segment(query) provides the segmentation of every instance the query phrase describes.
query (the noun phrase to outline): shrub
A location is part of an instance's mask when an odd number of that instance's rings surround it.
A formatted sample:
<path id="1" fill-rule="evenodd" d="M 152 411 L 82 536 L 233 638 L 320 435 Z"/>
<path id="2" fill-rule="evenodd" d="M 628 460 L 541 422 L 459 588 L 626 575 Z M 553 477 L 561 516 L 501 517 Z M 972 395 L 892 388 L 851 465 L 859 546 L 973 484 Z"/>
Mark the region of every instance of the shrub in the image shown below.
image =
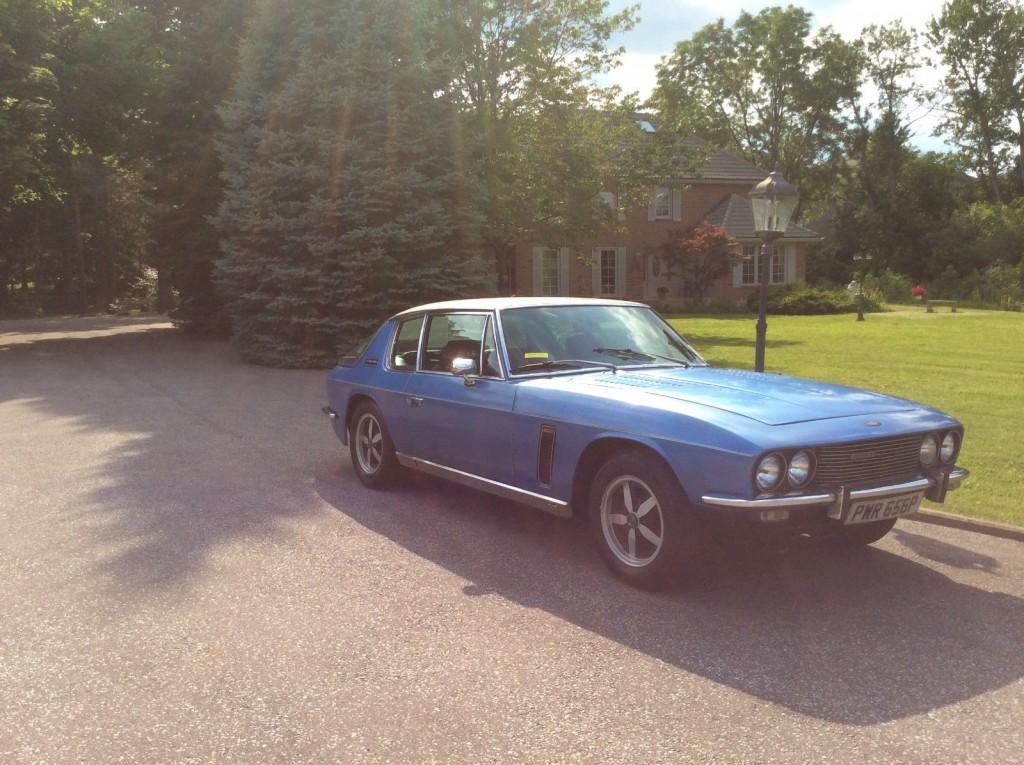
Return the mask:
<path id="1" fill-rule="evenodd" d="M 912 280 L 908 277 L 895 272 L 888 268 L 879 273 L 867 275 L 864 279 L 865 290 L 878 292 L 884 300 L 891 302 L 906 301 L 911 292 Z"/>
<path id="2" fill-rule="evenodd" d="M 965 275 L 960 275 L 950 265 L 929 286 L 929 294 L 940 299 L 955 299 L 967 301 L 982 306 L 996 307 L 1006 310 L 1019 311 L 1024 300 L 1024 263 L 1013 265 L 1003 262 L 998 262 L 981 271 L 975 270 Z"/>
<path id="3" fill-rule="evenodd" d="M 845 290 L 827 290 L 809 286 L 804 283 L 793 283 L 781 288 L 774 288 L 768 294 L 768 311 L 775 314 L 788 315 L 819 315 L 857 312 L 857 305 L 852 296 Z M 874 294 L 866 292 L 864 299 L 864 311 L 877 312 L 883 310 Z M 748 309 L 758 311 L 759 296 L 756 291 L 751 293 L 747 300 Z"/>
<path id="4" fill-rule="evenodd" d="M 111 313 L 124 315 L 136 313 L 145 313 L 154 311 L 156 306 L 157 270 L 147 266 L 137 278 L 132 281 L 127 290 L 106 308 Z"/>

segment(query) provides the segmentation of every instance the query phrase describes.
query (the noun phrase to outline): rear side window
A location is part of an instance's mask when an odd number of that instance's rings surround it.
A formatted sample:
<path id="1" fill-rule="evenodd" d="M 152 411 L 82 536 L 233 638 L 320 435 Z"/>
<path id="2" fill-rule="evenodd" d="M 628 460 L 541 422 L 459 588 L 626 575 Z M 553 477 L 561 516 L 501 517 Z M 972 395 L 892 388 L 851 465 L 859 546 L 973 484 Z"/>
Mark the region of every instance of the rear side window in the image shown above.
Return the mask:
<path id="1" fill-rule="evenodd" d="M 416 370 L 417 366 L 419 343 L 423 317 L 419 316 L 401 322 L 395 337 L 390 360 L 392 370 L 401 372 L 411 372 Z"/>
<path id="2" fill-rule="evenodd" d="M 370 343 L 377 335 L 383 327 L 378 327 L 374 332 L 364 337 L 358 344 L 354 346 L 343 355 L 339 361 L 339 365 L 350 367 L 355 365 L 365 352 Z"/>

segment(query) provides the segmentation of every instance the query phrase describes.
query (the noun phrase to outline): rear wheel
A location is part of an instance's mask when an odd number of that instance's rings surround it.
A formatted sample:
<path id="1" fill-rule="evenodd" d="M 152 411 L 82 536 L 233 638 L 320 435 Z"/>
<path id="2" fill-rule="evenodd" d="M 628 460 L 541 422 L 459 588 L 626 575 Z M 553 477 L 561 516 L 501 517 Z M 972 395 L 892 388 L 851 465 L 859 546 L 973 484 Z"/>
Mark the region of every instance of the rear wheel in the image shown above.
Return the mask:
<path id="1" fill-rule="evenodd" d="M 612 570 L 622 579 L 634 586 L 646 589 L 659 589 L 671 583 L 679 573 L 683 563 L 694 555 L 698 547 L 696 524 L 674 475 L 658 459 L 630 452 L 611 457 L 598 471 L 591 486 L 589 506 L 593 532 L 602 555 Z"/>
<path id="2" fill-rule="evenodd" d="M 841 527 L 831 541 L 835 544 L 845 547 L 860 547 L 869 545 L 883 538 L 895 526 L 896 518 L 882 521 Z"/>
<path id="3" fill-rule="evenodd" d="M 355 472 L 362 483 L 371 488 L 385 488 L 393 479 L 398 467 L 393 445 L 379 410 L 373 403 L 366 401 L 357 406 L 349 421 L 349 439 L 350 455 Z"/>

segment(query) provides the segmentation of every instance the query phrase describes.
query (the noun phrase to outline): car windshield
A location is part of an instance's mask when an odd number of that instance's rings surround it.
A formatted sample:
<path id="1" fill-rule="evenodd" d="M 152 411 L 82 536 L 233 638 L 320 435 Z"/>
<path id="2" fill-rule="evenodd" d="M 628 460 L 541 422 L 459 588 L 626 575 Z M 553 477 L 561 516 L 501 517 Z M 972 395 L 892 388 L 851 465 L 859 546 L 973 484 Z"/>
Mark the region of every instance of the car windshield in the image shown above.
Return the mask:
<path id="1" fill-rule="evenodd" d="M 703 359 L 654 311 L 644 306 L 575 305 L 505 309 L 501 318 L 512 374 L 580 368 L 608 368 L 613 366 L 678 365 L 705 365 Z"/>

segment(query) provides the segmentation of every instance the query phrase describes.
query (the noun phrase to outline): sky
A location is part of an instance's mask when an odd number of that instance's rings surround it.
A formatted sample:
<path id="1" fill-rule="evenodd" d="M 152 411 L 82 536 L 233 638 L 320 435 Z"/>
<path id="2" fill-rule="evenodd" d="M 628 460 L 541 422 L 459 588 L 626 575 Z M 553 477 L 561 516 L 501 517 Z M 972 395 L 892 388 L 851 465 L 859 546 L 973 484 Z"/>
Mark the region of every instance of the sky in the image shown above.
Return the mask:
<path id="1" fill-rule="evenodd" d="M 766 2 L 755 0 L 640 0 L 640 21 L 633 30 L 616 36 L 612 42 L 625 48 L 620 67 L 600 79 L 603 84 L 617 84 L 628 92 L 638 92 L 642 98 L 648 97 L 655 83 L 655 67 L 662 56 L 670 54 L 676 42 L 689 37 L 701 27 L 723 16 L 730 25 L 742 9 L 754 13 L 767 6 L 787 4 L 785 0 Z M 830 25 L 847 39 L 856 38 L 863 27 L 872 23 L 880 24 L 901 18 L 906 25 L 923 31 L 928 20 L 941 10 L 942 0 L 805 0 L 792 2 L 813 13 L 815 27 Z M 937 111 L 922 110 L 914 115 L 912 142 L 921 150 L 943 150 L 943 139 L 931 136 L 938 117 Z M 920 71 L 920 81 L 931 88 L 937 85 L 941 76 L 939 71 L 930 67 Z M 610 11 L 616 11 L 634 3 L 628 0 L 610 0 Z"/>

